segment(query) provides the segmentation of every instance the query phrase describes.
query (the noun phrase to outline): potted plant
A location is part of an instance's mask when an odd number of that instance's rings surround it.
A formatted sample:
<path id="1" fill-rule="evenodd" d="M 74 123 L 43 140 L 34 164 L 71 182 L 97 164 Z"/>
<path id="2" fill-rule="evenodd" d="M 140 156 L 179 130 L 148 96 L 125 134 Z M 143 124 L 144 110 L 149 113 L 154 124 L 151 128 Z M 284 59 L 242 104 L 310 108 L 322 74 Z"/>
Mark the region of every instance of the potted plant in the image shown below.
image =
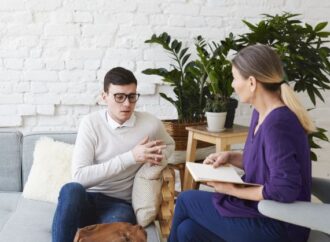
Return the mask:
<path id="1" fill-rule="evenodd" d="M 165 120 L 164 122 L 165 126 L 176 142 L 176 150 L 186 150 L 187 138 L 188 133 L 185 128 L 186 126 L 197 125 L 204 122 L 204 110 L 206 98 L 204 93 L 207 88 L 205 79 L 201 78 L 202 74 L 194 61 L 190 61 L 190 54 L 187 47 L 185 48 L 182 47 L 182 42 L 171 38 L 171 36 L 164 32 L 158 36 L 154 34 L 151 38 L 145 41 L 145 43 L 157 44 L 161 46 L 169 55 L 173 59 L 175 63 L 170 65 L 170 69 L 161 68 L 147 69 L 141 72 L 148 75 L 157 75 L 161 77 L 164 82 L 172 86 L 175 98 L 170 97 L 164 93 L 160 93 L 160 96 L 173 104 L 177 111 L 178 115 L 178 120 Z M 207 146 L 207 144 L 199 143 L 199 146 Z"/>
<path id="2" fill-rule="evenodd" d="M 227 113 L 227 107 L 228 103 L 227 99 L 222 97 L 218 95 L 214 95 L 212 98 L 208 100 L 205 109 L 205 113 L 207 121 L 207 129 L 212 132 L 219 132 L 225 129 L 225 125 Z"/>
<path id="3" fill-rule="evenodd" d="M 307 23 L 304 24 L 296 18 L 299 14 L 285 13 L 281 15 L 273 15 L 264 14 L 264 19 L 257 23 L 256 25 L 244 20 L 243 21 L 251 31 L 241 35 L 236 41 L 236 45 L 232 46 L 236 51 L 249 45 L 259 43 L 266 44 L 273 47 L 280 56 L 285 68 L 285 80 L 293 85 L 294 90 L 298 92 L 307 92 L 311 101 L 315 106 L 317 97 L 324 102 L 323 96 L 320 91 L 330 90 L 330 82 L 329 78 L 330 72 L 330 64 L 329 60 L 330 54 L 330 49 L 325 45 L 329 40 L 330 33 L 323 30 L 327 26 L 327 22 L 323 22 L 319 23 L 314 27 Z M 327 141 L 329 140 L 325 134 L 326 130 L 319 127 L 317 132 L 309 135 L 311 148 L 319 148 L 321 147 L 312 140 L 316 138 Z M 315 153 L 311 151 L 311 158 L 316 161 L 317 157 Z"/>
<path id="4" fill-rule="evenodd" d="M 171 38 L 171 36 L 164 32 L 158 36 L 154 35 L 144 43 L 158 44 L 165 50 L 174 61 L 174 64 L 170 64 L 170 69 L 161 68 L 147 69 L 141 72 L 148 75 L 157 75 L 161 77 L 164 82 L 172 86 L 176 98 L 172 98 L 164 93 L 160 93 L 161 97 L 173 104 L 177 111 L 178 115 L 178 120 L 162 120 L 168 133 L 172 136 L 175 141 L 175 152 L 168 160 L 172 165 L 171 167 L 179 170 L 181 183 L 181 190 L 183 187 L 183 181 L 185 166 L 186 154 L 188 135 L 187 126 L 191 126 L 205 124 L 204 111 L 206 100 L 205 91 L 207 91 L 206 80 L 204 73 L 200 70 L 195 61 L 190 61 L 190 54 L 187 47 L 185 48 L 182 47 L 182 42 Z M 197 143 L 196 157 L 200 157 L 197 159 L 203 159 L 210 153 L 214 152 L 215 150 L 214 146 L 201 141 Z"/>
<path id="5" fill-rule="evenodd" d="M 231 64 L 227 57 L 229 51 L 232 47 L 233 39 L 233 34 L 229 37 L 219 43 L 212 42 L 211 44 L 207 44 L 205 40 L 200 36 L 197 37 L 195 45 L 199 58 L 196 62 L 196 64 L 202 72 L 208 83 L 208 90 L 205 94 L 207 98 L 205 109 L 209 130 L 214 131 L 219 131 L 225 128 L 232 128 L 234 117 L 238 102 L 236 99 L 231 98 L 233 91 L 231 84 L 233 79 L 231 69 Z M 211 123 L 218 126 L 211 127 L 210 120 L 212 120 Z"/>

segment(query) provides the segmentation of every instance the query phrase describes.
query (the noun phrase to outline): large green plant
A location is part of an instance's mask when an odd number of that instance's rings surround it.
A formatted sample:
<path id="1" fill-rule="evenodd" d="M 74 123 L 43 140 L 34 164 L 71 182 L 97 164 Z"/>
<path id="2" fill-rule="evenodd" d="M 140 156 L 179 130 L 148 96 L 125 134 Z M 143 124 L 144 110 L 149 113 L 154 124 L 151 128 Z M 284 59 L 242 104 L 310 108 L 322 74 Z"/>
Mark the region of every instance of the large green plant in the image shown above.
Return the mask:
<path id="1" fill-rule="evenodd" d="M 248 45 L 259 43 L 266 44 L 273 47 L 280 56 L 285 68 L 285 80 L 291 83 L 295 91 L 300 92 L 307 92 L 311 101 L 315 106 L 317 98 L 324 102 L 321 91 L 330 90 L 330 82 L 329 78 L 330 72 L 330 65 L 329 61 L 330 53 L 330 49 L 325 45 L 329 40 L 330 33 L 323 30 L 327 26 L 327 22 L 318 23 L 315 27 L 307 23 L 303 24 L 300 20 L 296 18 L 299 14 L 284 13 L 281 15 L 273 15 L 264 14 L 264 19 L 257 24 L 253 24 L 247 21 L 243 20 L 251 32 L 240 35 L 234 47 L 237 51 Z M 319 128 L 317 132 L 309 136 L 311 148 L 321 148 L 318 144 L 312 138 L 317 138 L 325 141 L 329 141 L 325 134 L 326 130 Z M 316 154 L 312 151 L 312 159 L 317 160 Z"/>
<path id="2" fill-rule="evenodd" d="M 174 105 L 177 111 L 179 122 L 197 122 L 203 120 L 203 109 L 205 105 L 205 99 L 204 90 L 206 89 L 205 84 L 205 79 L 202 78 L 202 74 L 196 65 L 194 61 L 189 61 L 191 55 L 188 51 L 188 48 L 182 48 L 182 42 L 172 38 L 167 33 L 163 33 L 158 36 L 154 35 L 149 39 L 144 42 L 146 43 L 157 44 L 161 46 L 169 55 L 173 59 L 175 64 L 170 64 L 170 69 L 161 68 L 149 69 L 142 71 L 144 74 L 161 76 L 163 81 L 170 84 L 173 88 L 175 99 L 169 96 L 164 93 L 160 93 L 160 96 Z"/>
<path id="3" fill-rule="evenodd" d="M 229 43 L 233 43 L 233 35 L 232 35 L 219 43 L 213 41 L 209 45 L 202 36 L 197 36 L 195 43 L 196 48 L 199 59 L 195 61 L 197 67 L 203 74 L 203 78 L 207 80 L 208 92 L 206 92 L 207 100 L 206 104 L 205 111 L 212 112 L 223 112 L 227 111 L 227 109 L 230 97 L 233 93 L 233 89 L 231 85 L 233 77 L 231 71 L 231 64 L 227 57 L 229 51 L 231 47 Z"/>

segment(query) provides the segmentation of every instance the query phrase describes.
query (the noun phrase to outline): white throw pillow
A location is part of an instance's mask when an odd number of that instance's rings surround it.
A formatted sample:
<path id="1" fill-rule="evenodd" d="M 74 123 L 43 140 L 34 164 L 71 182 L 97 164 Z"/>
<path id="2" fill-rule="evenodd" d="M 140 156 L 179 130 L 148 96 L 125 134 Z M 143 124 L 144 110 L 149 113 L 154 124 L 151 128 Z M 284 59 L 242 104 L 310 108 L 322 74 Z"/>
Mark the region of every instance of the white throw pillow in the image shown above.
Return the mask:
<path id="1" fill-rule="evenodd" d="M 148 163 L 145 163 L 139 170 L 136 175 L 134 181 L 132 195 L 132 204 L 137 220 L 138 224 L 145 227 L 155 220 L 159 210 L 161 201 L 161 188 L 162 184 L 161 173 L 165 166 L 152 166 Z"/>
<path id="2" fill-rule="evenodd" d="M 71 182 L 71 162 L 74 145 L 56 141 L 48 137 L 41 137 L 37 142 L 35 147 L 32 167 L 23 191 L 23 197 L 30 199 L 57 203 L 60 189 L 66 183 Z"/>

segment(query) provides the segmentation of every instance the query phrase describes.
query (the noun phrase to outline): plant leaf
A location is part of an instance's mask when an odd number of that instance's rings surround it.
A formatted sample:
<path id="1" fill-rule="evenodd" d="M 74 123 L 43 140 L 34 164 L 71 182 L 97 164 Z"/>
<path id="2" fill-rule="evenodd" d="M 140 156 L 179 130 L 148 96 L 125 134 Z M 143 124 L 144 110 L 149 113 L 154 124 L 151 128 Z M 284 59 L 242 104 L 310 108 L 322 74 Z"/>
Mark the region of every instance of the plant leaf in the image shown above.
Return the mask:
<path id="1" fill-rule="evenodd" d="M 255 30 L 258 28 L 256 26 L 245 20 L 242 20 L 242 22 L 246 24 L 251 30 Z"/>
<path id="2" fill-rule="evenodd" d="M 320 22 L 322 23 L 318 23 L 315 27 L 314 29 L 316 33 L 317 32 L 318 32 L 325 28 L 327 26 L 328 22 Z"/>
<path id="3" fill-rule="evenodd" d="M 189 58 L 191 54 L 187 54 L 187 55 L 183 57 L 182 62 L 182 66 L 184 66 L 186 62 Z"/>

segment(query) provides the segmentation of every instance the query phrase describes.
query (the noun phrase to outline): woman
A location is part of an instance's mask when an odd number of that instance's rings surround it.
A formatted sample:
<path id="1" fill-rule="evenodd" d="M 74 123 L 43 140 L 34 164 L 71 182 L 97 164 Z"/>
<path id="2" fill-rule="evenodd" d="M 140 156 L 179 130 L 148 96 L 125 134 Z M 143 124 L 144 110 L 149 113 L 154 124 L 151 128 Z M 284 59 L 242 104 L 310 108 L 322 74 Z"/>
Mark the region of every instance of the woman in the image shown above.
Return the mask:
<path id="1" fill-rule="evenodd" d="M 263 45 L 254 45 L 245 48 L 238 53 L 232 61 L 232 71 L 234 79 L 232 84 L 242 103 L 248 103 L 254 107 L 250 127 L 243 154 L 231 151 L 211 154 L 203 161 L 216 167 L 228 163 L 244 169 L 245 173 L 243 178 L 245 182 L 262 184 L 258 187 L 243 187 L 228 183 L 212 182 L 207 183 L 215 188 L 216 193 L 201 191 L 189 191 L 181 193 L 177 200 L 169 242 L 196 241 L 259 242 L 297 242 L 307 241 L 309 233 L 308 229 L 265 217 L 258 212 L 257 206 L 259 201 L 265 199 L 288 203 L 296 201 L 310 201 L 311 191 L 311 167 L 309 147 L 307 133 L 313 132 L 315 128 L 307 112 L 299 102 L 290 86 L 283 81 L 284 71 L 279 57 L 270 47 Z"/>

